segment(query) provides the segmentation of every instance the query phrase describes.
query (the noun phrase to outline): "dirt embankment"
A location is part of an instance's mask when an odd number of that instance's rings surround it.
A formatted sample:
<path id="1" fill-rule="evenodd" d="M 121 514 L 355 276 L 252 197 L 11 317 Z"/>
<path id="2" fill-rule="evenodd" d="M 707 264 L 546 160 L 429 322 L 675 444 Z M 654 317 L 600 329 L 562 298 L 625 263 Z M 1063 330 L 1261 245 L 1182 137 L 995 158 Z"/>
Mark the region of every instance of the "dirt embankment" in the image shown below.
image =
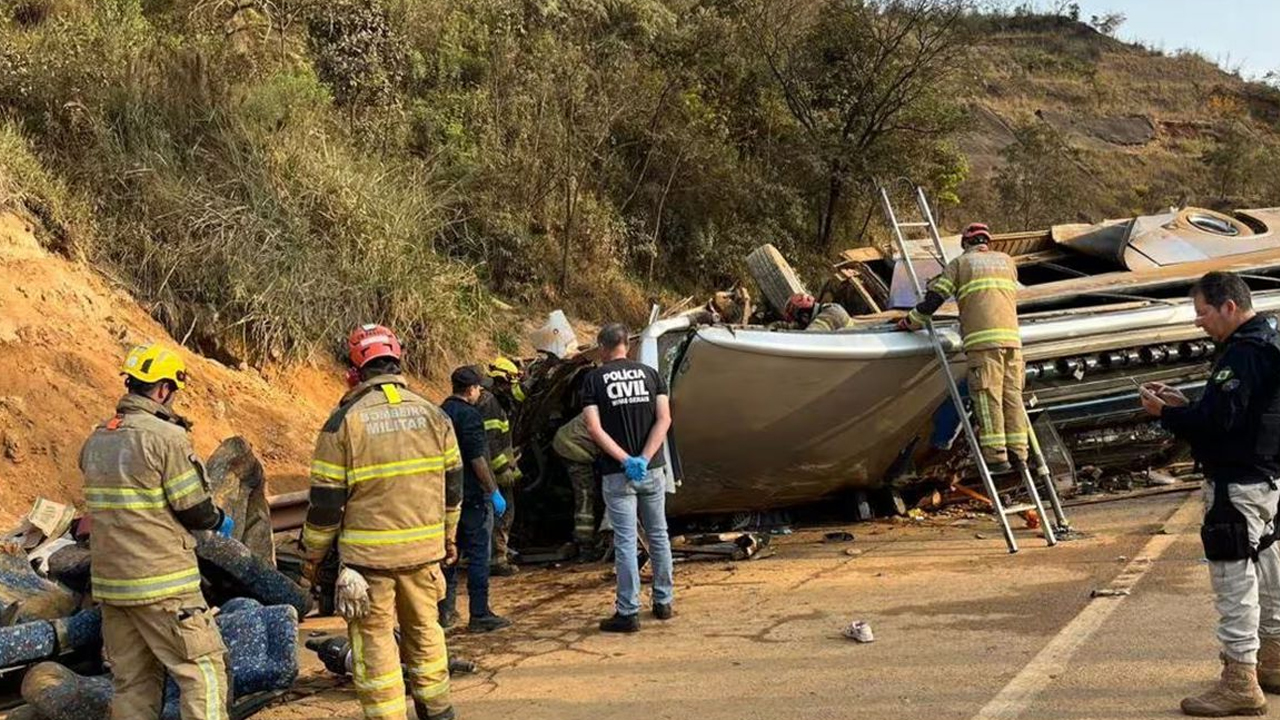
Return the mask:
<path id="1" fill-rule="evenodd" d="M 110 416 L 123 387 L 118 370 L 122 355 L 134 344 L 157 341 L 177 348 L 179 344 L 126 293 L 112 286 L 89 267 L 46 252 L 33 236 L 31 224 L 17 215 L 0 213 L 0 378 L 0 528 L 26 511 L 38 495 L 64 502 L 82 503 L 81 480 L 77 466 L 80 445 L 95 424 Z M 196 451 L 206 458 L 224 438 L 243 435 L 262 459 L 268 471 L 271 493 L 303 488 L 314 434 L 344 387 L 337 367 L 302 366 L 279 371 L 237 370 L 182 350 L 193 379 L 177 402 L 177 409 L 193 421 Z"/>

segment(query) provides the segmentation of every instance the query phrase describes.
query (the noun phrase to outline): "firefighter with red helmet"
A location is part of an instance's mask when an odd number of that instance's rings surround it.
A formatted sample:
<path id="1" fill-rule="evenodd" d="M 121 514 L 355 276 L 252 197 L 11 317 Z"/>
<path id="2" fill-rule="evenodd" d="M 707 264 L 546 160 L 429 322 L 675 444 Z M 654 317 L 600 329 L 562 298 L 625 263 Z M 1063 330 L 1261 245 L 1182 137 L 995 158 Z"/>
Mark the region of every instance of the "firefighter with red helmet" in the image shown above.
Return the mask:
<path id="1" fill-rule="evenodd" d="M 987 224 L 973 223 L 964 230 L 961 237 L 962 254 L 949 262 L 944 271 L 930 282 L 924 299 L 899 322 L 899 330 L 917 330 L 951 295 L 957 299 L 963 344 L 968 366 L 968 385 L 979 427 L 979 443 L 983 457 L 992 472 L 1007 472 L 1014 467 L 1010 461 L 1023 463 L 1027 460 L 1029 438 L 1022 396 L 1025 377 L 1016 302 L 1018 285 L 1016 264 L 1009 255 L 990 249 L 991 234 Z"/>
<path id="2" fill-rule="evenodd" d="M 356 692 L 365 717 L 406 720 L 405 676 L 419 719 L 453 719 L 444 633 L 438 621 L 437 604 L 446 591 L 440 563 L 451 564 L 457 557 L 456 536 L 462 498 L 462 465 L 452 425 L 443 410 L 408 389 L 400 367 L 402 348 L 397 336 L 387 327 L 371 324 L 356 327 L 348 339 L 348 355 L 355 381 L 319 433 L 311 469 L 310 502 L 301 540 L 310 575 L 336 541 L 341 565 L 335 594 L 338 611 L 348 621 Z M 393 630 L 398 626 L 404 639 L 398 644 Z"/>
<path id="3" fill-rule="evenodd" d="M 833 303 L 818 304 L 813 296 L 806 293 L 796 293 L 789 298 L 784 309 L 784 320 L 803 330 L 813 332 L 829 332 L 851 327 L 853 323 L 848 313 L 843 306 Z"/>

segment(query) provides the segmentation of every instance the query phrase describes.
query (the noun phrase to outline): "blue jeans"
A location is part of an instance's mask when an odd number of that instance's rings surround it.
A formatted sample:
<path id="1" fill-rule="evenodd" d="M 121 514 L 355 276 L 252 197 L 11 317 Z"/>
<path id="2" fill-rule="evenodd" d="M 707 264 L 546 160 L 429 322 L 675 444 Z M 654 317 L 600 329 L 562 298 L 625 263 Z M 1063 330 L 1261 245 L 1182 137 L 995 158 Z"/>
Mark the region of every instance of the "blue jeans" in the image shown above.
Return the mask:
<path id="1" fill-rule="evenodd" d="M 491 537 L 494 517 L 492 506 L 487 500 L 479 504 L 464 503 L 457 531 L 457 544 L 460 558 L 467 558 L 467 586 L 469 598 L 469 618 L 474 619 L 491 615 L 488 598 L 490 574 L 489 569 Z M 456 611 L 458 569 L 456 565 L 444 568 L 446 583 L 446 594 L 440 605 L 441 610 Z"/>
<path id="2" fill-rule="evenodd" d="M 647 536 L 653 569 L 653 604 L 671 604 L 673 599 L 672 557 L 665 513 L 665 488 L 660 470 L 650 470 L 641 484 L 634 484 L 622 473 L 605 475 L 602 480 L 603 496 L 614 535 L 615 567 L 617 577 L 616 610 L 620 615 L 637 615 L 640 609 L 640 584 L 637 554 L 637 514 L 643 525 Z"/>

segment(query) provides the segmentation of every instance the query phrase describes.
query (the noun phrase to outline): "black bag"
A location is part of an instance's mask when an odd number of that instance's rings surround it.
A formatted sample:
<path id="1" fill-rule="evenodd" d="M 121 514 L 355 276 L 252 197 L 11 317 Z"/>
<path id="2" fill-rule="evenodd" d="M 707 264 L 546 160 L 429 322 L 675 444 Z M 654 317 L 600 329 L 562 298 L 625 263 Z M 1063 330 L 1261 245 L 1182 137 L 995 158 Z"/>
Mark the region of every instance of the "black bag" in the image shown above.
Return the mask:
<path id="1" fill-rule="evenodd" d="M 1243 514 L 1234 506 L 1229 497 L 1229 483 L 1225 481 L 1213 481 L 1214 491 L 1214 501 L 1210 510 L 1205 516 L 1201 530 L 1202 543 L 1206 558 L 1211 561 L 1230 561 L 1250 559 L 1257 559 L 1249 538 L 1247 522 Z"/>

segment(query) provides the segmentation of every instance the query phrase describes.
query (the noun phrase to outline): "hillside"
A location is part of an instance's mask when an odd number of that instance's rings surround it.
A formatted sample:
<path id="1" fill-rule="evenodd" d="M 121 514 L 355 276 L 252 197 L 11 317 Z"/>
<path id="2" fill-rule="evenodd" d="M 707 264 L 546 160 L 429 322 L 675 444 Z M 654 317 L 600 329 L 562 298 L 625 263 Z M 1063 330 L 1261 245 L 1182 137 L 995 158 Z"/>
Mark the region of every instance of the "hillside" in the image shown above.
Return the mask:
<path id="1" fill-rule="evenodd" d="M 966 105 L 972 108 L 973 126 L 959 138 L 971 172 L 959 192 L 961 203 L 951 215 L 988 212 L 1011 231 L 1056 222 L 1095 221 L 1102 218 L 1150 212 L 1182 201 L 1222 209 L 1280 204 L 1280 125 L 1280 90 L 1246 82 L 1191 52 L 1168 55 L 1103 35 L 1084 24 L 1062 18 L 1032 17 L 990 19 L 965 71 Z M 1030 181 L 1019 187 L 1012 180 L 1037 171 L 1042 174 L 1043 188 Z"/>
<path id="2" fill-rule="evenodd" d="M 118 366 L 130 346 L 150 341 L 178 345 L 134 300 L 84 264 L 68 261 L 41 248 L 32 232 L 34 222 L 11 213 L 0 214 L 0 365 L 5 368 L 0 384 L 0 521 L 24 514 L 38 495 L 65 502 L 79 502 L 81 482 L 77 467 L 79 448 L 93 426 L 113 414 L 115 400 L 124 390 Z M 208 456 L 222 440 L 236 434 L 246 437 L 265 465 L 272 493 L 305 487 L 305 474 L 315 433 L 343 388 L 338 368 L 298 367 L 270 374 L 232 368 L 183 350 L 192 380 L 175 407 L 194 422 L 194 445 L 203 458 Z"/>
<path id="3" fill-rule="evenodd" d="M 1280 91 L 1243 81 L 1192 54 L 1156 54 L 1061 17 L 959 15 L 938 20 L 950 44 L 907 113 L 861 150 L 828 119 L 854 89 L 883 93 L 881 77 L 854 77 L 881 21 L 854 0 L 795 0 L 792 15 L 771 17 L 780 4 L 658 0 L 547 3 L 518 0 L 363 0 L 209 3 L 192 0 L 0 0 L 0 364 L 0 517 L 21 514 L 36 495 L 77 500 L 76 453 L 86 431 L 110 412 L 120 386 L 116 363 L 130 344 L 153 340 L 185 345 L 195 380 L 180 406 L 196 421 L 196 448 L 205 455 L 230 434 L 244 434 L 263 458 L 275 492 L 301 488 L 313 433 L 341 389 L 334 342 L 352 324 L 377 318 L 413 338 L 411 361 L 434 397 L 447 368 L 501 351 L 519 353 L 528 324 L 556 306 L 582 321 L 641 320 L 651 300 L 703 295 L 742 280 L 746 251 L 772 241 L 802 269 L 823 274 L 835 250 L 884 238 L 869 178 L 907 174 L 928 186 L 947 228 L 980 218 L 1000 231 L 1154 211 L 1179 202 L 1225 207 L 1280 205 Z"/>

